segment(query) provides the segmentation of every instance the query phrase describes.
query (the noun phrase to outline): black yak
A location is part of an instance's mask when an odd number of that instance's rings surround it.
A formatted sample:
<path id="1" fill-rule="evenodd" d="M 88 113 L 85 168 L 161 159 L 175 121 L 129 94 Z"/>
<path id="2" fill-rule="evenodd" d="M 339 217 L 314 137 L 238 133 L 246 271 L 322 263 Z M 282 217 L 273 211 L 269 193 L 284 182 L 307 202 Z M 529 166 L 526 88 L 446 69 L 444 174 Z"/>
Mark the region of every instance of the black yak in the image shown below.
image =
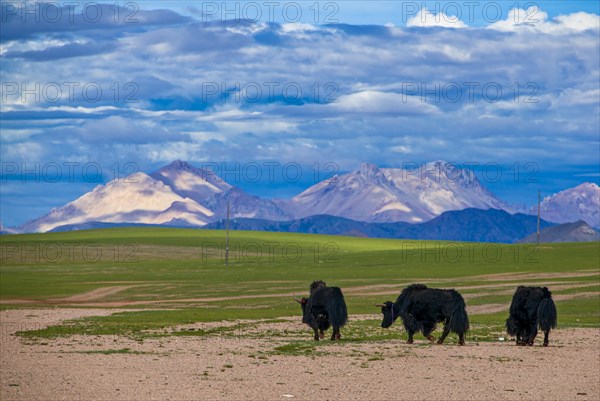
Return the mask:
<path id="1" fill-rule="evenodd" d="M 310 287 L 310 297 L 299 300 L 295 300 L 301 305 L 303 313 L 302 322 L 306 324 L 314 330 L 314 339 L 317 341 L 324 338 L 324 332 L 332 325 L 333 331 L 331 341 L 341 339 L 340 328 L 346 324 L 348 316 L 344 298 L 340 288 L 336 287 L 327 287 L 325 283 L 319 280 L 312 283 Z"/>
<path id="2" fill-rule="evenodd" d="M 422 284 L 412 284 L 404 289 L 394 303 L 388 301 L 383 304 L 379 305 L 384 316 L 381 325 L 384 329 L 390 327 L 399 316 L 408 334 L 408 343 L 412 345 L 414 334 L 420 330 L 429 341 L 435 341 L 431 333 L 435 330 L 437 323 L 444 322 L 443 332 L 437 343 L 442 344 L 450 331 L 457 333 L 459 337 L 459 345 L 465 345 L 464 335 L 469 330 L 469 322 L 463 297 L 456 290 L 435 289 L 429 288 Z"/>
<path id="3" fill-rule="evenodd" d="M 537 287 L 519 286 L 513 296 L 509 313 L 509 317 L 506 321 L 507 332 L 512 336 L 516 336 L 516 345 L 533 345 L 539 328 L 544 332 L 544 337 L 543 346 L 548 346 L 548 336 L 551 328 L 556 328 L 557 322 L 557 313 L 555 304 L 547 287 Z"/>

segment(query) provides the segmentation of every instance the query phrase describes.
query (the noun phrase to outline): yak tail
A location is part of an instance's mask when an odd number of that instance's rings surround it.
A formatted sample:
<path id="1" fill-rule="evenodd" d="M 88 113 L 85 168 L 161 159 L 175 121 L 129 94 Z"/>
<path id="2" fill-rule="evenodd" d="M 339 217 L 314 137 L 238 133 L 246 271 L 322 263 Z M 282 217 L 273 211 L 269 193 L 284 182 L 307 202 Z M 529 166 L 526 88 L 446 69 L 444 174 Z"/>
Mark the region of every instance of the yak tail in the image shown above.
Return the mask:
<path id="1" fill-rule="evenodd" d="M 544 297 L 540 303 L 538 307 L 537 314 L 538 319 L 537 324 L 540 329 L 544 331 L 548 331 L 552 328 L 556 328 L 557 324 L 557 312 L 555 304 L 551 297 L 550 291 L 545 287 L 543 289 L 544 293 Z"/>
<path id="2" fill-rule="evenodd" d="M 462 334 L 466 333 L 469 329 L 469 321 L 464 300 L 459 294 L 455 301 L 454 309 L 450 318 L 449 326 L 450 330 L 458 334 Z"/>
<path id="3" fill-rule="evenodd" d="M 340 289 L 336 287 L 330 287 L 333 291 L 333 300 L 329 304 L 328 312 L 330 324 L 334 327 L 342 327 L 347 323 L 348 319 L 347 307 L 345 302 L 344 297 Z"/>

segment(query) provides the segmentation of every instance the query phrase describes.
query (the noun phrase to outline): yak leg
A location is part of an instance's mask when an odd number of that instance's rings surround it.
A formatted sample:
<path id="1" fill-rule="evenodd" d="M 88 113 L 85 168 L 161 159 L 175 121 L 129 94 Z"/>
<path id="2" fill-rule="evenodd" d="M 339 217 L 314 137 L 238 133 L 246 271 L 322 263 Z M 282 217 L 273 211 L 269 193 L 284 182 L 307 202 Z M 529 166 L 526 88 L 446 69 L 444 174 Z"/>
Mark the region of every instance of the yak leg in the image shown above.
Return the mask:
<path id="1" fill-rule="evenodd" d="M 465 333 L 459 333 L 459 345 L 463 346 L 464 344 L 465 346 L 464 334 Z"/>
<path id="2" fill-rule="evenodd" d="M 529 336 L 527 340 L 527 344 L 528 346 L 532 346 L 534 344 L 535 338 L 537 335 L 537 328 L 535 322 L 529 326 Z"/>
<path id="3" fill-rule="evenodd" d="M 522 346 L 526 345 L 527 341 L 528 335 L 526 328 L 522 323 L 520 323 L 517 332 L 516 339 L 516 343 L 518 346 Z"/>
<path id="4" fill-rule="evenodd" d="M 338 327 L 333 327 L 333 332 L 331 337 L 331 341 L 340 340 L 341 338 L 340 332 L 340 328 Z"/>
<path id="5" fill-rule="evenodd" d="M 443 344 L 444 341 L 448 334 L 449 334 L 450 330 L 448 326 L 449 321 L 448 323 L 447 319 L 444 323 L 443 333 L 442 334 L 437 343 L 439 344 Z"/>
<path id="6" fill-rule="evenodd" d="M 435 323 L 433 322 L 428 321 L 423 323 L 422 330 L 423 334 L 429 341 L 433 343 L 435 339 L 431 334 L 435 328 Z"/>
<path id="7" fill-rule="evenodd" d="M 324 331 L 321 329 L 319 329 L 319 337 L 320 339 L 324 339 Z"/>
<path id="8" fill-rule="evenodd" d="M 315 341 L 319 341 L 319 334 L 317 328 L 313 328 L 314 332 L 314 339 Z"/>
<path id="9" fill-rule="evenodd" d="M 527 345 L 527 338 L 530 336 L 526 333 L 528 332 L 524 329 L 521 329 L 517 335 L 517 345 Z"/>
<path id="10" fill-rule="evenodd" d="M 545 330 L 544 333 L 544 337 L 543 346 L 546 347 L 548 346 L 548 340 L 549 334 L 549 330 Z"/>
<path id="11" fill-rule="evenodd" d="M 414 340 L 413 338 L 414 334 L 414 331 L 410 330 L 408 332 L 408 338 L 407 343 L 409 344 L 413 344 Z"/>

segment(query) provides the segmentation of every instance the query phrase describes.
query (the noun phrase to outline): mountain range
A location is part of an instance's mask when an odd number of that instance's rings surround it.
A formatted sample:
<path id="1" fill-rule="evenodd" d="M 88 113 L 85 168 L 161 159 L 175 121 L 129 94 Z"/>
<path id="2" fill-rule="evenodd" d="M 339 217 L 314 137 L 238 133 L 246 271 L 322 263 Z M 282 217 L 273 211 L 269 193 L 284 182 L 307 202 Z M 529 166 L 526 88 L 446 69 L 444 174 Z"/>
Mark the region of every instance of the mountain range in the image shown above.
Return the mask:
<path id="1" fill-rule="evenodd" d="M 463 234 L 470 229 L 475 233 L 471 240 L 515 241 L 534 231 L 521 232 L 520 226 L 529 216 L 518 213 L 519 209 L 504 202 L 484 187 L 472 172 L 442 161 L 427 163 L 414 170 L 383 168 L 370 164 L 364 164 L 349 174 L 337 175 L 316 184 L 290 199 L 262 199 L 227 183 L 210 170 L 197 168 L 186 162 L 177 160 L 150 174 L 139 172 L 124 179 L 117 179 L 97 187 L 75 200 L 23 225 L 11 230 L 18 232 L 42 232 L 119 225 L 161 225 L 191 227 L 215 227 L 226 215 L 229 203 L 232 218 L 241 224 L 267 230 L 277 227 L 280 232 L 304 225 L 308 231 L 344 233 L 376 237 L 417 238 L 426 237 L 452 239 L 451 231 L 461 232 L 460 238 L 471 238 Z M 599 226 L 600 188 L 594 183 L 585 183 L 544 199 L 542 203 L 542 217 L 550 222 L 561 223 L 567 221 L 583 220 L 595 228 Z M 484 234 L 475 224 L 483 218 L 498 219 L 498 226 L 486 226 L 490 231 L 503 230 L 504 234 Z M 463 213 L 445 213 L 452 211 L 466 211 Z"/>
<path id="2" fill-rule="evenodd" d="M 376 238 L 385 238 L 487 242 L 514 243 L 536 230 L 537 217 L 520 213 L 512 214 L 502 210 L 494 209 L 485 210 L 472 208 L 462 210 L 445 212 L 431 220 L 426 222 L 413 224 L 404 222 L 389 223 L 361 222 L 329 215 L 316 215 L 295 220 L 282 222 L 253 219 L 235 219 L 230 222 L 230 228 L 236 230 L 247 230 L 325 234 L 354 236 Z M 209 223 L 205 228 L 220 229 L 224 228 L 224 222 Z M 552 227 L 552 223 L 541 220 L 541 228 Z"/>

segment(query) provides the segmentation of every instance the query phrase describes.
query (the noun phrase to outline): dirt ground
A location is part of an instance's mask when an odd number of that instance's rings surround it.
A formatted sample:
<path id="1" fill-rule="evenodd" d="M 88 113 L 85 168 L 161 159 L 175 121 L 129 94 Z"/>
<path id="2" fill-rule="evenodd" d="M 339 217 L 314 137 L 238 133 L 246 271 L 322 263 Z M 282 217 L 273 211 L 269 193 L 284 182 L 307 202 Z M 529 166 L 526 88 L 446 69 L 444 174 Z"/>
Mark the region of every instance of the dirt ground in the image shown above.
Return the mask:
<path id="1" fill-rule="evenodd" d="M 466 346 L 426 344 L 424 340 L 409 346 L 400 340 L 365 343 L 343 343 L 316 349 L 324 355 L 281 355 L 272 352 L 275 346 L 289 343 L 289 339 L 244 336 L 230 337 L 169 337 L 139 341 L 117 336 L 75 336 L 31 344 L 13 335 L 18 330 L 36 329 L 78 317 L 111 314 L 116 310 L 48 308 L 0 311 L 1 346 L 0 363 L 0 399 L 5 400 L 237 400 L 241 399 L 260 400 L 318 399 L 323 400 L 434 400 L 600 400 L 600 329 L 568 329 L 552 331 L 548 348 L 541 347 L 539 340 L 535 347 L 516 347 L 512 342 L 480 343 L 468 342 Z M 268 327 L 276 332 L 287 328 L 306 331 L 306 337 L 310 339 L 311 333 L 299 323 L 297 318 Z M 125 348 L 130 350 L 126 353 L 100 353 Z"/>

